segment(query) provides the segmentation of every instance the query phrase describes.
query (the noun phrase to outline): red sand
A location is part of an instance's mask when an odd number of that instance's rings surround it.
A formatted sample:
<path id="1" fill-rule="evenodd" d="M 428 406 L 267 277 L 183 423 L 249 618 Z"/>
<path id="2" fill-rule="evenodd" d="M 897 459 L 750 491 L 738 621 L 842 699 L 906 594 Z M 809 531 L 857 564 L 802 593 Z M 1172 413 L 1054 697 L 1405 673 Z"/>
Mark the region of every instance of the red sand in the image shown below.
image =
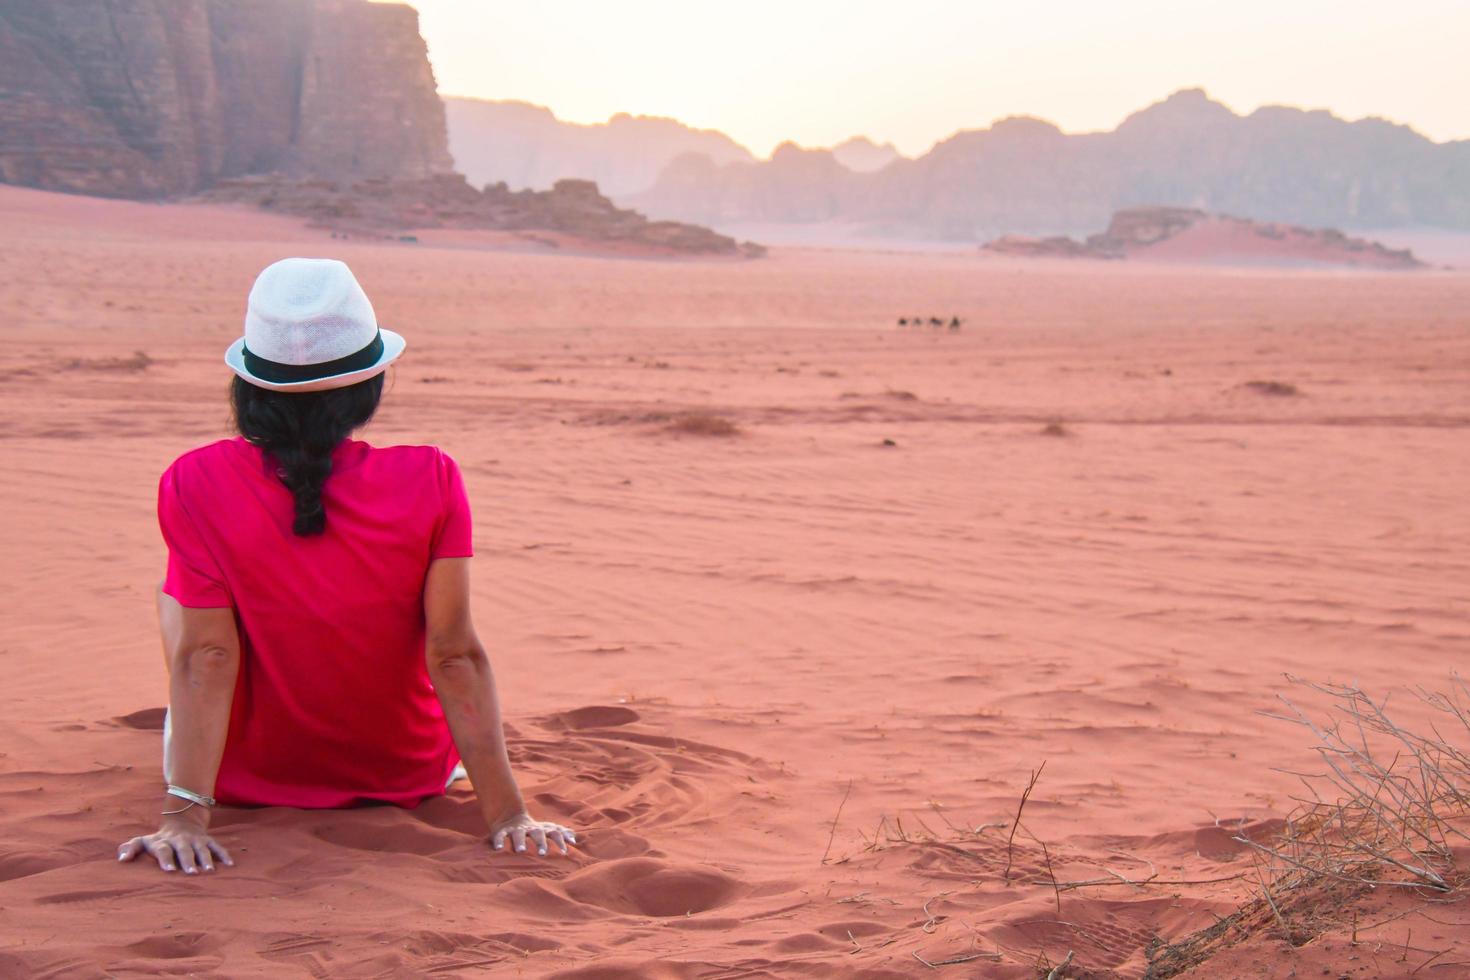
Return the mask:
<path id="1" fill-rule="evenodd" d="M 1 188 L 0 505 L 7 517 L 0 647 L 0 977 L 173 973 L 232 976 L 898 977 L 930 974 L 922 963 L 994 950 L 939 975 L 1026 977 L 1074 952 L 1072 976 L 1141 976 L 1147 943 L 1204 928 L 1251 895 L 1247 884 L 1079 889 L 1057 895 L 1040 880 L 1046 859 L 1063 881 L 1124 874 L 1219 878 L 1251 865 L 1215 824 L 1281 817 L 1300 787 L 1277 769 L 1312 766 L 1306 733 L 1260 717 L 1294 673 L 1402 696 L 1404 684 L 1440 688 L 1470 647 L 1470 453 L 1470 276 L 1236 272 L 986 263 L 972 256 L 783 251 L 762 262 L 660 262 L 336 242 L 281 220 L 236 212 L 87 201 Z M 497 664 L 522 782 L 541 814 L 585 829 L 586 848 L 569 861 L 492 854 L 466 791 L 409 811 L 227 811 L 215 822 L 239 867 L 197 880 L 113 861 L 116 844 L 154 819 L 163 679 L 151 603 L 164 559 L 152 512 L 157 473 L 180 451 L 227 433 L 223 347 L 236 336 L 249 281 L 269 260 L 298 253 L 344 257 L 409 346 L 369 440 L 442 443 L 462 464 L 477 512 L 476 613 Z M 1356 946 L 1345 924 L 1295 951 L 1267 931 L 1194 972 L 1198 976 L 1467 976 L 1470 913 L 1386 894 L 1361 907 Z M 863 848 L 882 820 L 909 833 L 1010 822 L 1030 772 L 1046 762 L 1004 881 L 1005 828 L 988 828 L 956 850 L 929 842 Z M 741 426 L 735 437 L 670 434 L 668 418 L 705 409 Z M 964 316 L 962 332 L 898 332 L 897 316 Z M 1241 385 L 1257 379 L 1296 384 L 1299 397 L 1268 397 Z M 1056 418 L 1069 437 L 1039 435 Z"/>

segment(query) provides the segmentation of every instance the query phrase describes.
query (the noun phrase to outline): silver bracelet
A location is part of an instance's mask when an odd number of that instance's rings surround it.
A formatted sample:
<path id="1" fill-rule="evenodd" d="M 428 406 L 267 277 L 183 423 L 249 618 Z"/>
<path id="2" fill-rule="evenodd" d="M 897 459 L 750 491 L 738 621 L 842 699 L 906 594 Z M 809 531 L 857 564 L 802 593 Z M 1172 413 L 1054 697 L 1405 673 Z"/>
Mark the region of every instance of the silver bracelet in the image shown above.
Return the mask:
<path id="1" fill-rule="evenodd" d="M 198 805 L 213 809 L 216 805 L 216 801 L 213 797 L 203 796 L 185 788 L 169 784 L 166 791 L 168 795 L 174 796 L 187 801 L 192 805 Z M 185 807 L 180 810 L 170 812 L 181 812 L 189 807 Z"/>

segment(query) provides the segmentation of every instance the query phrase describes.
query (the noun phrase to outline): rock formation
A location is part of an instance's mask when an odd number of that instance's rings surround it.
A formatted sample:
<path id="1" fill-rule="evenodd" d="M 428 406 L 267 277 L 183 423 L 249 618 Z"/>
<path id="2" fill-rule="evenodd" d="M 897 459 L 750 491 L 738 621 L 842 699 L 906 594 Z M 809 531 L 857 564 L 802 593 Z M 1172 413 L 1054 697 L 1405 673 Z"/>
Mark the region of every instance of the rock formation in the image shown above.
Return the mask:
<path id="1" fill-rule="evenodd" d="M 298 177 L 423 177 L 451 170 L 442 108 L 412 7 L 355 0 L 207 0 L 0 0 L 0 182 L 96 195 L 147 198 L 189 193 L 236 175 L 277 172 Z"/>
<path id="2" fill-rule="evenodd" d="M 1135 259 L 1210 264 L 1293 266 L 1329 265 L 1398 270 L 1426 267 L 1408 250 L 1392 250 L 1379 243 L 1350 237 L 1335 229 L 1313 229 L 1211 214 L 1193 208 L 1141 207 L 1116 212 L 1106 230 L 1081 241 L 1062 236 L 1039 238 L 1009 235 L 983 245 L 982 251 L 1003 256 L 1108 260 Z"/>
<path id="3" fill-rule="evenodd" d="M 637 212 L 617 208 L 590 180 L 560 180 L 549 191 L 511 190 L 503 182 L 477 190 L 461 174 L 447 174 L 418 179 L 372 179 L 349 183 L 318 180 L 295 181 L 277 177 L 247 177 L 222 181 L 199 198 L 207 202 L 244 204 L 276 212 L 304 217 L 316 225 L 352 235 L 403 236 L 420 229 L 444 229 L 557 232 L 592 243 L 624 244 L 668 254 L 758 257 L 766 252 L 759 244 L 741 243 L 702 227 L 667 221 L 651 221 Z"/>
<path id="4" fill-rule="evenodd" d="M 1176 206 L 1306 226 L 1370 229 L 1418 226 L 1470 230 L 1470 141 L 1437 144 L 1405 127 L 1372 118 L 1350 123 L 1325 112 L 1268 106 L 1243 117 L 1191 89 L 1132 115 L 1113 132 L 1066 135 L 1049 122 L 1026 118 L 1005 119 L 987 129 L 958 133 L 916 160 L 898 159 L 878 172 L 855 174 L 839 165 L 822 174 L 809 167 L 802 182 L 793 182 L 789 159 L 719 165 L 687 159 L 672 161 L 653 188 L 626 201 L 651 215 L 710 223 L 835 220 L 902 237 L 980 242 L 1009 232 L 1036 235 L 1078 234 L 1104 224 L 1117 209 L 1145 205 Z"/>
<path id="5" fill-rule="evenodd" d="M 650 188 L 666 164 L 683 153 L 701 153 L 717 164 L 754 160 L 750 152 L 721 132 L 693 129 L 672 119 L 617 114 L 605 123 L 585 125 L 561 121 L 547 108 L 522 102 L 445 98 L 450 147 L 457 168 L 476 186 L 504 181 L 514 187 L 546 189 L 562 178 L 592 179 L 613 199 Z"/>

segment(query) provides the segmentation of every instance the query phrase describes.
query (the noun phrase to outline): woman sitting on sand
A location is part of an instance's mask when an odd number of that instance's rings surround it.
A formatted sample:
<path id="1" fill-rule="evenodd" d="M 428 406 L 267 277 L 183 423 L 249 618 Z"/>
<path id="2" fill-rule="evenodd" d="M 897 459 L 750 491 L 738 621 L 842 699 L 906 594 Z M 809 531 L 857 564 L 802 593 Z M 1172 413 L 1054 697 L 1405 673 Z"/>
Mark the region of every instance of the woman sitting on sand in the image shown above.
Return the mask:
<path id="1" fill-rule="evenodd" d="M 160 623 L 170 675 L 170 704 L 164 731 L 165 792 L 159 831 L 121 845 L 120 862 L 148 853 L 164 871 L 206 872 L 233 860 L 207 830 L 215 804 L 339 808 L 374 800 L 413 808 L 467 769 L 496 847 L 567 849 L 576 839 L 569 829 L 530 817 L 510 769 L 490 665 L 470 619 L 471 511 L 454 460 L 433 446 L 374 447 L 347 437 L 371 418 L 381 398 L 384 370 L 405 349 L 402 336 L 378 328 L 372 307 L 348 267 L 334 260 L 287 259 L 264 270 L 250 293 L 244 336 L 228 349 L 225 362 L 234 370 L 232 401 L 239 435 L 180 456 L 161 477 L 157 512 L 168 549 L 167 573 L 159 594 Z"/>

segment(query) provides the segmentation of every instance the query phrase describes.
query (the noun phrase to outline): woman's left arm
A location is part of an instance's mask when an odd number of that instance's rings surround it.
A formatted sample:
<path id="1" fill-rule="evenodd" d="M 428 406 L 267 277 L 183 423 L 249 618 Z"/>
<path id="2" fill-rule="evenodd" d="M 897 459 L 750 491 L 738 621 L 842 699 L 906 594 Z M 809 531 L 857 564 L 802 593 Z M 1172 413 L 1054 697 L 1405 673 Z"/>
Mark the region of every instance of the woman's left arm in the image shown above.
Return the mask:
<path id="1" fill-rule="evenodd" d="M 239 640 L 232 608 L 189 608 L 160 591 L 158 601 L 160 627 L 170 678 L 169 782 L 201 797 L 213 797 L 216 779 L 224 750 L 240 659 Z M 216 859 L 225 866 L 234 864 L 228 852 L 207 833 L 211 809 L 165 793 L 161 799 L 161 824 L 156 833 L 131 839 L 119 847 L 118 861 L 129 861 L 146 852 L 167 872 L 182 868 L 185 873 L 214 870 Z"/>

